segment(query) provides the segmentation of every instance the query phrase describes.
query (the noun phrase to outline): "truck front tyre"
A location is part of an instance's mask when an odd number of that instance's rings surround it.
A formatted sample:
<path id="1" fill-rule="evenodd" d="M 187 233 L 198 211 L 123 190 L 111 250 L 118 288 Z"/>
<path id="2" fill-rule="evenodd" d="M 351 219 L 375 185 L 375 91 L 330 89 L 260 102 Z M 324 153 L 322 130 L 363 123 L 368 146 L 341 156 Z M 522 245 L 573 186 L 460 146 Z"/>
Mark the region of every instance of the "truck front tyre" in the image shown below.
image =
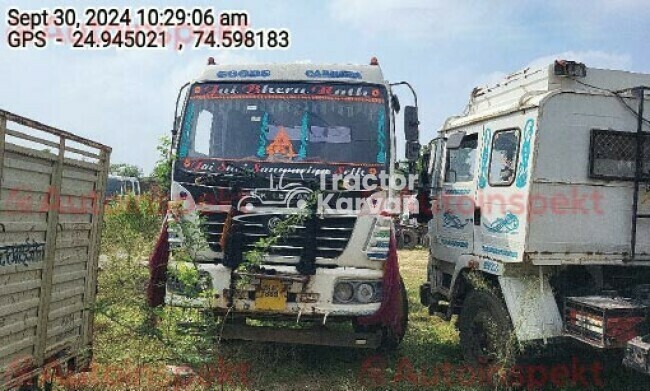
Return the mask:
<path id="1" fill-rule="evenodd" d="M 418 242 L 418 236 L 416 232 L 410 229 L 406 228 L 402 229 L 401 233 L 398 238 L 398 249 L 404 249 L 409 250 L 413 249 L 417 246 Z"/>
<path id="2" fill-rule="evenodd" d="M 458 323 L 460 334 L 460 343 L 465 359 L 472 364 L 477 365 L 496 364 L 508 365 L 515 359 L 516 340 L 507 309 L 502 299 L 488 290 L 472 290 L 464 300 L 463 307 L 459 316 Z"/>

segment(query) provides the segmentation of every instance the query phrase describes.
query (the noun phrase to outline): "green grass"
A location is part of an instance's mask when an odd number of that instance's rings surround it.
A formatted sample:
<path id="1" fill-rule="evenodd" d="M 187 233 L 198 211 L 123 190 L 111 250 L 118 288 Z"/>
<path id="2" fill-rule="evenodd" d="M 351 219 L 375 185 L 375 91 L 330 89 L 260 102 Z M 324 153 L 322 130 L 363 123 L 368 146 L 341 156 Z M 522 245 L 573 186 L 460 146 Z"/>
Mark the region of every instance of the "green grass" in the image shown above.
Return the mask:
<path id="1" fill-rule="evenodd" d="M 423 389 L 444 390 L 448 389 L 471 390 L 478 387 L 463 385 L 456 377 L 444 376 L 444 364 L 465 373 L 457 332 L 453 324 L 428 315 L 427 310 L 419 303 L 418 290 L 426 275 L 427 253 L 421 250 L 400 252 L 400 268 L 408 291 L 410 312 L 410 319 L 406 337 L 397 351 L 389 354 L 370 351 L 339 348 L 230 341 L 210 348 L 209 354 L 226 360 L 221 363 L 222 373 L 210 375 L 214 386 L 209 388 L 204 385 L 186 386 L 179 389 L 197 389 L 237 390 L 252 389 L 277 390 L 409 390 Z M 158 376 L 150 370 L 165 372 L 165 364 L 183 364 L 183 357 L 196 357 L 200 350 L 192 337 L 176 332 L 169 332 L 166 324 L 159 324 L 154 328 L 147 323 L 146 311 L 141 307 L 144 299 L 137 293 L 146 275 L 137 262 L 122 261 L 119 271 L 111 271 L 110 267 L 100 279 L 100 298 L 107 299 L 109 316 L 101 314 L 97 316 L 95 335 L 95 373 L 115 371 L 116 366 L 126 372 L 141 371 L 123 381 L 118 374 L 113 376 L 110 387 L 106 387 L 106 375 L 97 375 L 91 385 L 66 388 L 84 390 L 125 389 L 162 389 L 150 378 Z M 647 390 L 650 380 L 614 365 L 604 376 L 607 390 Z M 362 364 L 369 360 L 383 361 L 383 370 L 367 371 Z M 572 351 L 584 362 L 592 362 L 585 354 Z M 244 372 L 249 382 L 243 386 L 239 380 Z M 552 365 L 548 358 L 535 364 Z M 372 386 L 380 383 L 372 379 L 382 379 L 381 387 Z M 423 384 L 422 380 L 433 381 L 430 385 Z M 164 341 L 173 342 L 173 348 Z"/>

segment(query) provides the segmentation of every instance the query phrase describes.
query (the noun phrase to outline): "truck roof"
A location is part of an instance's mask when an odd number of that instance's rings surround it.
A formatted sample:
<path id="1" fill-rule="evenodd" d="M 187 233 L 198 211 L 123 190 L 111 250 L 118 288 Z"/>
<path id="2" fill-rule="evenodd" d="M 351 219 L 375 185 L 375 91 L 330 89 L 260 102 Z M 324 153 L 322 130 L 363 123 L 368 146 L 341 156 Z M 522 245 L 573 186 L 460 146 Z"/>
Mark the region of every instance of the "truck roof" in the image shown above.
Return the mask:
<path id="1" fill-rule="evenodd" d="M 220 81 L 244 81 L 248 82 L 259 81 L 305 81 L 328 82 L 350 82 L 380 84 L 386 83 L 379 65 L 326 64 L 299 63 L 281 64 L 266 64 L 236 64 L 224 65 L 220 64 L 208 65 L 195 81 L 199 82 Z"/>
<path id="2" fill-rule="evenodd" d="M 591 68 L 586 67 L 586 76 L 574 78 L 555 74 L 554 63 L 547 66 L 535 68 L 526 68 L 511 74 L 495 85 L 477 87 L 471 92 L 468 104 L 463 114 L 448 118 L 440 131 L 447 132 L 459 127 L 520 109 L 538 107 L 547 96 L 559 92 L 583 92 L 593 94 L 609 94 L 604 90 L 621 91 L 640 86 L 650 86 L 650 74 L 636 73 L 626 71 Z"/>

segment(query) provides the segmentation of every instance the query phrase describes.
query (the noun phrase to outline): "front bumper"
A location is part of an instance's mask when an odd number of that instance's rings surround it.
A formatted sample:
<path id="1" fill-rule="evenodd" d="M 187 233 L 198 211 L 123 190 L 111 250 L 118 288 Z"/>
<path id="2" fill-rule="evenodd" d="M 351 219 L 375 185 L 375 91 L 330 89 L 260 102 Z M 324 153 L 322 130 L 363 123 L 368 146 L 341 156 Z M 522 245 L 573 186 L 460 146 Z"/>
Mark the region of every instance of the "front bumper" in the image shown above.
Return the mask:
<path id="1" fill-rule="evenodd" d="M 168 290 L 166 297 L 166 304 L 174 306 L 209 308 L 219 313 L 234 312 L 250 317 L 287 316 L 301 318 L 320 317 L 324 324 L 329 317 L 341 317 L 350 318 L 374 314 L 380 308 L 380 301 L 366 304 L 355 303 L 347 304 L 334 303 L 333 293 L 336 282 L 342 280 L 355 280 L 382 281 L 384 271 L 368 269 L 347 267 L 327 268 L 317 268 L 315 275 L 307 276 L 299 274 L 294 266 L 265 265 L 267 269 L 274 269 L 274 274 L 247 276 L 246 283 L 231 287 L 231 269 L 219 264 L 199 264 L 199 269 L 210 274 L 212 290 L 211 295 L 199 298 L 189 298 Z M 287 301 L 283 307 L 272 310 L 263 310 L 256 308 L 255 293 L 260 279 L 281 280 L 284 284 L 287 295 Z"/>

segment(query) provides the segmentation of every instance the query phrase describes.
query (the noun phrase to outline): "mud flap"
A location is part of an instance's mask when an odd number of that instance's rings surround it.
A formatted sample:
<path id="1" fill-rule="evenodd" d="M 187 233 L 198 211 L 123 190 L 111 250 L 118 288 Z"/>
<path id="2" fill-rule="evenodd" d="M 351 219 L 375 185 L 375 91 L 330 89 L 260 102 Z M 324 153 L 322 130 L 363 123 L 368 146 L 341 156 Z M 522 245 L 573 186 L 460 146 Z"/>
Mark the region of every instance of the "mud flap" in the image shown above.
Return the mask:
<path id="1" fill-rule="evenodd" d="M 563 325 L 561 316 L 550 285 L 546 276 L 540 273 L 540 275 L 523 274 L 521 275 L 499 276 L 498 279 L 515 332 L 519 342 L 535 340 L 545 340 L 562 336 Z"/>

